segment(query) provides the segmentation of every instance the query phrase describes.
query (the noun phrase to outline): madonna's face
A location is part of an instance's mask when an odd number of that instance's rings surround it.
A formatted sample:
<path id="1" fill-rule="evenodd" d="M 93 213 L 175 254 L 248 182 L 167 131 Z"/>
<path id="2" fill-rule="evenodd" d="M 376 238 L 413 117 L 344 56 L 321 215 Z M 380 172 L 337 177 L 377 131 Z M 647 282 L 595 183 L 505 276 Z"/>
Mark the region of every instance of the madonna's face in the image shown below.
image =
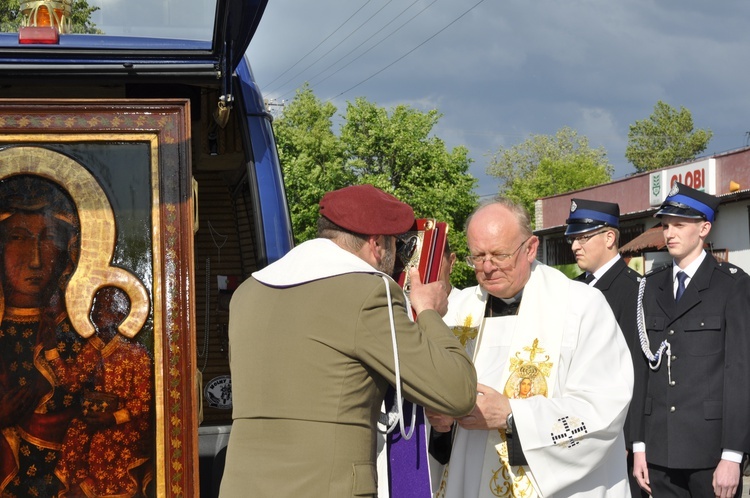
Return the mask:
<path id="1" fill-rule="evenodd" d="M 50 286 L 55 285 L 67 258 L 67 232 L 56 219 L 39 213 L 15 213 L 0 224 L 0 240 L 2 244 L 3 288 L 7 306 L 24 307 L 37 307 L 43 304 L 43 300 L 49 296 Z"/>
<path id="2" fill-rule="evenodd" d="M 532 383 L 530 379 L 526 378 L 525 378 L 521 380 L 519 387 L 519 393 L 523 396 L 525 396 L 529 394 L 531 390 Z"/>

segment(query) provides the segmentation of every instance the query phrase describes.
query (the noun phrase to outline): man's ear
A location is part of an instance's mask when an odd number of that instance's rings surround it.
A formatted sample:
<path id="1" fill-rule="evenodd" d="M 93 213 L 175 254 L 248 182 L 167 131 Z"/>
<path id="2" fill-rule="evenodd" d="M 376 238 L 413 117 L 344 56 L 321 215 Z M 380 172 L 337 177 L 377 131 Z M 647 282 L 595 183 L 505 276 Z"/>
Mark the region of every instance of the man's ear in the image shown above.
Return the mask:
<path id="1" fill-rule="evenodd" d="M 606 245 L 607 249 L 612 249 L 616 244 L 616 236 L 614 232 L 610 230 L 605 233 L 606 241 Z"/>
<path id="2" fill-rule="evenodd" d="M 527 246 L 527 250 L 529 251 L 527 255 L 527 260 L 532 263 L 536 258 L 537 250 L 539 245 L 539 241 L 538 236 L 532 235 Z"/>
<path id="3" fill-rule="evenodd" d="M 710 231 L 712 226 L 711 222 L 707 221 L 704 221 L 701 226 L 699 233 L 700 237 L 705 239 L 708 235 Z"/>
<path id="4" fill-rule="evenodd" d="M 368 251 L 378 264 L 382 259 L 382 253 L 385 247 L 385 236 L 381 235 L 369 235 L 367 241 Z"/>

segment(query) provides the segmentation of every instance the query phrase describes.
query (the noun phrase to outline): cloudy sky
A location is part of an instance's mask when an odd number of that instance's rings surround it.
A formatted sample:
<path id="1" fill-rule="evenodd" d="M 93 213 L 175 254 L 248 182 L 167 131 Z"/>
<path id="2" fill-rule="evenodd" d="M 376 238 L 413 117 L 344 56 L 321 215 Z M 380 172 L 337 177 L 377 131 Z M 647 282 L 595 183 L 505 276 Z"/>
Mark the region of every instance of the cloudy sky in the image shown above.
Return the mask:
<path id="1" fill-rule="evenodd" d="M 485 174 L 491 152 L 523 142 L 532 134 L 552 134 L 567 125 L 589 138 L 591 146 L 604 147 L 619 179 L 635 171 L 624 156 L 629 125 L 650 116 L 657 101 L 691 110 L 695 127 L 712 129 L 714 136 L 704 154 L 712 154 L 747 146 L 750 129 L 750 3 L 746 0 L 620 0 L 271 0 L 247 53 L 264 97 L 279 101 L 292 99 L 297 88 L 307 81 L 319 99 L 333 102 L 343 115 L 347 102 L 361 96 L 388 109 L 403 103 L 421 110 L 437 109 L 444 115 L 433 132 L 451 147 L 466 145 L 474 162 L 470 172 L 479 179 L 478 195 L 495 194 L 498 182 Z"/>

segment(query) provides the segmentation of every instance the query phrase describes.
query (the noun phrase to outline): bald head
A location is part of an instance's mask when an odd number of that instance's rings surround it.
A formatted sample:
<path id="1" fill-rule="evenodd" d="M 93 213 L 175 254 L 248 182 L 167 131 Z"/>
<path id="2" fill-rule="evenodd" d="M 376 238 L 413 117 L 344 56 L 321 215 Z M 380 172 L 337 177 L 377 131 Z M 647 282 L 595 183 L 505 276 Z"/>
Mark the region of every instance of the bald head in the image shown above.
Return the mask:
<path id="1" fill-rule="evenodd" d="M 528 216 L 523 208 L 507 200 L 499 200 L 480 207 L 470 218 L 467 225 L 467 240 L 470 253 L 474 260 L 474 268 L 478 283 L 493 296 L 501 298 L 511 298 L 520 292 L 528 281 L 538 245 L 538 239 L 532 235 Z"/>

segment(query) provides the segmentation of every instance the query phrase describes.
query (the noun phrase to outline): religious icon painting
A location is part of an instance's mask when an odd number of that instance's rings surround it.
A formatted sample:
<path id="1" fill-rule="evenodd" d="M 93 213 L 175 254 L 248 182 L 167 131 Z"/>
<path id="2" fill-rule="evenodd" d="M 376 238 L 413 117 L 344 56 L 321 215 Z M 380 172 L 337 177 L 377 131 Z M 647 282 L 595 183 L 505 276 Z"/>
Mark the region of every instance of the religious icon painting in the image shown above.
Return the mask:
<path id="1" fill-rule="evenodd" d="M 197 466 L 197 418 L 190 296 L 192 209 L 190 174 L 188 165 L 189 111 L 186 102 L 50 101 L 32 104 L 0 99 L 0 394 L 4 408 L 0 413 L 0 493 L 4 496 L 190 496 L 197 487 L 197 473 L 184 471 Z"/>
<path id="2" fill-rule="evenodd" d="M 502 392 L 511 399 L 521 399 L 538 395 L 547 396 L 548 392 L 547 378 L 550 374 L 553 364 L 549 361 L 549 356 L 544 354 L 544 349 L 539 346 L 539 340 L 535 339 L 532 345 L 523 348 L 524 352 L 516 352 L 514 357 L 510 358 L 510 367 L 511 373 Z M 524 354 L 528 359 L 522 358 Z"/>

